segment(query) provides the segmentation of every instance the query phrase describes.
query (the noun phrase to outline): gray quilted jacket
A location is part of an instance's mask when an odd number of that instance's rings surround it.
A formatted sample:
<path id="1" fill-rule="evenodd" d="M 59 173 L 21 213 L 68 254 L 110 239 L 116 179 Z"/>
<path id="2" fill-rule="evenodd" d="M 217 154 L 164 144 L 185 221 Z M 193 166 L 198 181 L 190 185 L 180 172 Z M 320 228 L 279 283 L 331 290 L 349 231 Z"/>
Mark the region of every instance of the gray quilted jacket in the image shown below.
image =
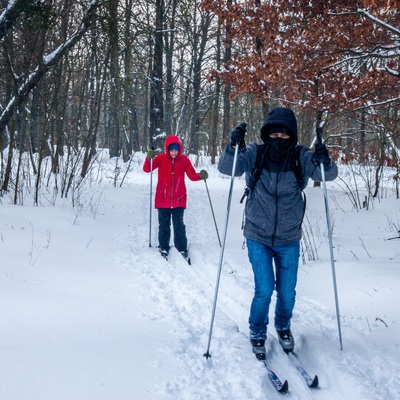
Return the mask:
<path id="1" fill-rule="evenodd" d="M 257 241 L 271 247 L 281 244 L 295 242 L 301 240 L 301 226 L 305 209 L 305 200 L 296 178 L 294 171 L 290 170 L 283 172 L 273 172 L 264 168 L 253 192 L 249 196 L 246 203 L 244 234 L 245 238 Z M 305 186 L 310 178 L 316 181 L 322 181 L 320 166 L 311 150 L 305 146 L 301 146 L 300 159 L 304 178 Z M 247 185 L 249 181 L 249 177 L 256 160 L 257 150 L 257 143 L 247 145 L 246 151 L 238 153 L 235 176 L 240 176 L 245 172 Z M 228 175 L 232 174 L 234 151 L 229 144 L 221 156 L 218 165 L 218 170 L 222 173 Z M 331 160 L 330 166 L 325 167 L 325 177 L 327 181 L 334 180 L 338 174 L 337 165 Z"/>

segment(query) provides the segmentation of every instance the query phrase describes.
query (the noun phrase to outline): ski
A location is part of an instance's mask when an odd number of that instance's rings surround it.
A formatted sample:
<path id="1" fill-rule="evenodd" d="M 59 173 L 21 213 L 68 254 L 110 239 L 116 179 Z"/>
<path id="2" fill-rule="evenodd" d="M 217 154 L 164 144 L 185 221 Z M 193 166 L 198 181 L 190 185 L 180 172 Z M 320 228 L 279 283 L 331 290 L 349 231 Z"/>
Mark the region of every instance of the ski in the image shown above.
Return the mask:
<path id="1" fill-rule="evenodd" d="M 291 350 L 288 351 L 284 349 L 283 350 L 288 356 L 293 365 L 294 365 L 309 388 L 314 388 L 318 387 L 319 383 L 319 380 L 317 375 L 316 375 L 312 378 L 305 369 L 300 362 L 298 358 L 295 353 Z M 271 337 L 275 340 L 279 342 L 278 337 L 277 339 L 274 335 L 270 334 Z"/>
<path id="2" fill-rule="evenodd" d="M 267 361 L 265 360 L 260 360 L 266 368 L 268 372 L 268 377 L 278 392 L 282 393 L 286 393 L 288 390 L 288 383 L 286 379 L 282 384 L 282 382 L 275 373 L 268 365 Z"/>
<path id="3" fill-rule="evenodd" d="M 188 251 L 184 252 L 179 252 L 181 255 L 190 266 L 191 264 L 191 259 L 189 255 Z M 163 250 L 160 248 L 158 248 L 159 250 L 160 255 L 167 261 L 168 261 L 169 253 L 169 251 Z"/>
<path id="4" fill-rule="evenodd" d="M 188 244 L 187 249 L 185 252 L 180 252 L 182 256 L 187 262 L 190 266 L 191 264 L 191 260 L 189 252 L 190 248 L 190 244 Z"/>
<path id="5" fill-rule="evenodd" d="M 288 351 L 290 352 L 286 352 L 286 353 L 291 361 L 298 371 L 306 383 L 309 388 L 314 388 L 318 387 L 319 383 L 318 376 L 316 375 L 312 378 L 303 367 L 297 357 L 293 351 Z"/>
<path id="6" fill-rule="evenodd" d="M 191 260 L 189 256 L 185 256 L 185 255 L 181 253 L 182 255 L 182 256 L 189 265 L 191 265 Z"/>

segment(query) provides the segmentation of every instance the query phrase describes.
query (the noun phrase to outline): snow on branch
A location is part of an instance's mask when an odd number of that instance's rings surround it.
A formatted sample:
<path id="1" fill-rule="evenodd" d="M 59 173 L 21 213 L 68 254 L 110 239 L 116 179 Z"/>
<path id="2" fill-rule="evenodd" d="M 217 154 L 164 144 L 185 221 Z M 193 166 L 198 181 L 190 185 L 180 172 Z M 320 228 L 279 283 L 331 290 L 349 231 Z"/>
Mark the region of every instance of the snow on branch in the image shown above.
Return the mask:
<path id="1" fill-rule="evenodd" d="M 25 0 L 12 0 L 8 2 L 7 6 L 0 16 L 0 41 L 4 37 L 6 33 L 13 25 L 19 14 L 19 10 L 22 5 L 27 1 Z"/>
<path id="2" fill-rule="evenodd" d="M 367 18 L 374 22 L 374 23 L 383 27 L 394 34 L 398 36 L 400 36 L 400 30 L 392 25 L 389 24 L 376 17 L 364 9 L 357 9 L 357 13 L 364 15 Z"/>
<path id="3" fill-rule="evenodd" d="M 98 7 L 100 0 L 92 0 L 89 7 L 84 14 L 81 24 L 73 34 L 69 38 L 50 54 L 44 57 L 42 62 L 36 68 L 24 81 L 19 88 L 16 95 L 12 97 L 3 111 L 0 116 L 0 131 L 7 125 L 13 114 L 15 108 L 24 102 L 31 91 L 38 83 L 41 79 L 50 69 L 54 65 L 79 41 L 89 28 L 92 20 L 94 17 L 96 8 Z"/>

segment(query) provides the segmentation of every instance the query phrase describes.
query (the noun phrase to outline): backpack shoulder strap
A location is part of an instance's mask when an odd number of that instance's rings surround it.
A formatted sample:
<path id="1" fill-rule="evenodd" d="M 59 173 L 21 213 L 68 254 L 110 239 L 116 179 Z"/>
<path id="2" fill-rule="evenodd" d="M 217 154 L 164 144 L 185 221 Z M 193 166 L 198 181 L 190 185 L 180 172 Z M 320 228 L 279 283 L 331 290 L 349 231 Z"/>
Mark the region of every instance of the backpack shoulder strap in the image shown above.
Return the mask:
<path id="1" fill-rule="evenodd" d="M 306 184 L 305 186 L 306 181 L 303 174 L 300 155 L 301 153 L 302 146 L 298 145 L 296 145 L 294 149 L 295 154 L 293 167 L 295 175 L 297 181 L 303 197 L 304 203 L 303 213 L 302 216 L 301 221 L 299 226 L 301 228 L 305 214 L 306 208 L 307 199 L 304 191 Z"/>
<path id="2" fill-rule="evenodd" d="M 265 157 L 267 150 L 267 145 L 265 144 L 259 144 L 261 145 L 257 145 L 257 150 L 256 159 L 252 170 L 249 179 L 249 183 L 245 188 L 244 194 L 243 195 L 240 201 L 241 204 L 246 196 L 247 197 L 254 189 L 258 180 L 260 177 L 263 167 L 263 165 Z"/>
<path id="3" fill-rule="evenodd" d="M 301 190 L 303 190 L 305 181 L 302 169 L 301 161 L 300 157 L 302 146 L 298 145 L 297 144 L 294 148 L 294 153 L 295 153 L 293 169 L 298 183 Z"/>
<path id="4" fill-rule="evenodd" d="M 267 145 L 265 144 L 260 144 L 262 145 L 257 145 L 257 154 L 255 163 L 252 171 L 250 175 L 250 179 L 249 188 L 251 192 L 255 187 L 257 182 L 260 177 L 263 167 L 265 157 L 267 150 Z"/>

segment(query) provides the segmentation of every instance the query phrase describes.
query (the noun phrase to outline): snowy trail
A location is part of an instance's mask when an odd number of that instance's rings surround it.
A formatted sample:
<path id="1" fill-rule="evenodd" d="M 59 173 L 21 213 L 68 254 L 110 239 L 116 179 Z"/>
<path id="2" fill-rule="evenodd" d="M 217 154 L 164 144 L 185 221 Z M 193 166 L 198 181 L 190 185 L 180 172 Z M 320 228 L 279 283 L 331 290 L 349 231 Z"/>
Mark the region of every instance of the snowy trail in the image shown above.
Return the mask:
<path id="1" fill-rule="evenodd" d="M 170 353 L 165 358 L 172 359 L 178 359 L 185 367 L 185 372 L 177 376 L 170 376 L 168 380 L 159 391 L 171 394 L 171 398 L 188 399 L 196 399 L 211 398 L 220 399 L 251 398 L 254 392 L 247 387 L 252 384 L 249 378 L 248 371 L 242 369 L 243 354 L 254 362 L 252 354 L 235 353 L 236 347 L 247 343 L 246 339 L 238 331 L 237 324 L 219 312 L 219 327 L 215 331 L 215 342 L 224 358 L 213 358 L 208 361 L 202 356 L 206 349 L 210 319 L 211 303 L 213 288 L 210 283 L 199 278 L 196 270 L 188 265 L 173 247 L 167 262 L 160 257 L 157 248 L 153 247 L 139 252 L 137 257 L 133 254 L 129 263 L 135 266 L 135 275 L 141 274 L 144 278 L 140 285 L 149 294 L 149 298 L 158 306 L 153 315 L 146 315 L 150 318 L 170 319 L 172 315 L 176 325 L 173 331 L 179 341 L 178 346 L 163 350 Z M 128 240 L 133 243 L 141 243 L 145 246 L 144 240 L 146 228 L 134 231 Z M 197 251 L 197 245 L 192 244 L 191 253 L 195 264 L 199 266 L 199 257 L 203 254 Z M 219 339 L 222 334 L 224 340 Z"/>

